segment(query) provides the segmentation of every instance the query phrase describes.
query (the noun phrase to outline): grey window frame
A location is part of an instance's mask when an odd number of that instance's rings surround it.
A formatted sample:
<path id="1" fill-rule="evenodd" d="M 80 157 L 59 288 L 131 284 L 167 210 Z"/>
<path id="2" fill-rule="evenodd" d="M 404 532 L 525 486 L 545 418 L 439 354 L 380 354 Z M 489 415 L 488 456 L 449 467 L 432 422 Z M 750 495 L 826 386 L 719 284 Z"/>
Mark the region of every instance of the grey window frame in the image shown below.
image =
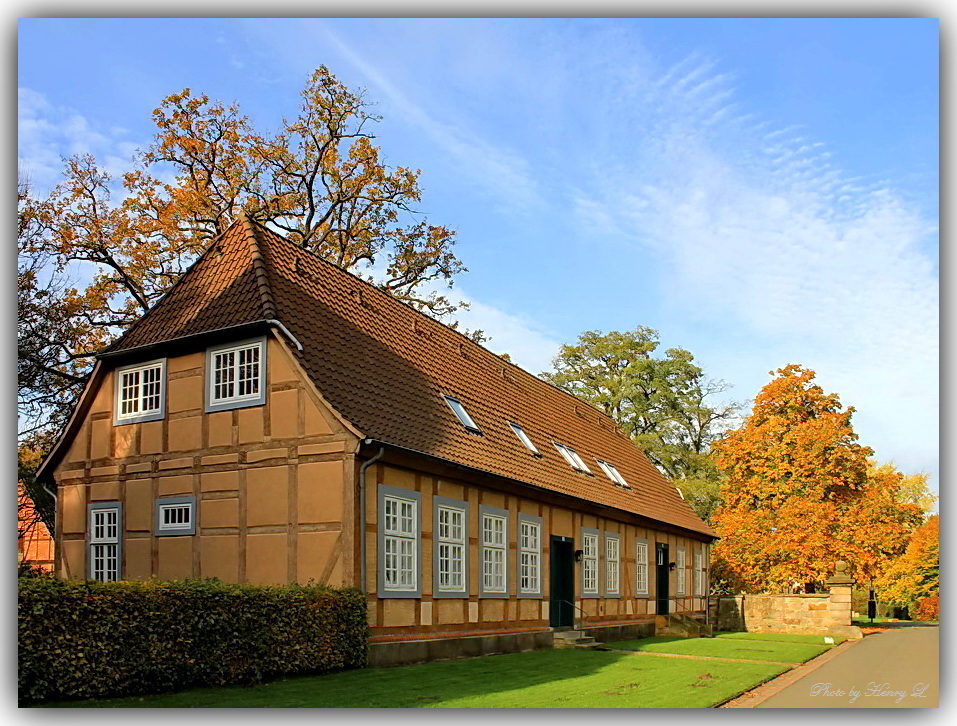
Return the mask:
<path id="1" fill-rule="evenodd" d="M 536 446 L 522 426 L 510 420 L 507 421 L 509 426 L 523 445 L 524 445 L 531 455 L 537 458 L 542 458 L 542 455 L 539 451 Z"/>
<path id="2" fill-rule="evenodd" d="M 481 504 L 479 510 L 478 530 L 479 544 L 479 562 L 478 573 L 479 597 L 489 599 L 509 599 L 508 554 L 510 539 L 509 535 L 510 525 L 510 519 L 508 510 Z M 503 549 L 502 563 L 504 587 L 502 591 L 486 589 L 484 575 L 485 553 L 487 549 Z M 504 518 L 503 547 L 488 547 L 485 541 L 485 535 L 484 520 L 486 515 Z"/>
<path id="3" fill-rule="evenodd" d="M 167 358 L 160 358 L 149 361 L 120 367 L 114 371 L 114 401 L 113 422 L 114 426 L 119 426 L 165 419 L 166 411 L 167 385 Z M 145 413 L 140 412 L 132 415 L 121 415 L 122 382 L 123 374 L 136 370 L 144 370 L 156 367 L 160 367 L 160 399 L 159 408 Z M 142 380 L 139 385 L 142 392 Z M 139 400 L 142 401 L 142 394 Z"/>
<path id="4" fill-rule="evenodd" d="M 87 534 L 86 538 L 87 560 L 86 574 L 88 579 L 94 580 L 93 567 L 93 546 L 98 545 L 108 544 L 116 546 L 116 560 L 117 564 L 116 577 L 117 581 L 122 579 L 123 571 L 123 504 L 119 501 L 106 501 L 102 502 L 90 502 L 87 507 Z M 99 510 L 117 510 L 117 534 L 115 542 L 107 541 L 93 541 L 94 532 L 93 525 L 93 512 Z"/>
<path id="5" fill-rule="evenodd" d="M 266 401 L 267 373 L 267 352 L 268 348 L 266 335 L 209 347 L 205 350 L 205 411 L 209 413 L 264 405 Z M 215 384 L 214 365 L 216 354 L 228 351 L 251 347 L 257 344 L 260 348 L 259 369 L 259 386 L 258 395 L 254 397 L 233 397 L 228 399 L 214 400 L 214 388 Z"/>
<path id="6" fill-rule="evenodd" d="M 649 580 L 650 576 L 649 542 L 647 538 L 636 538 L 636 579 L 635 583 L 636 591 L 636 596 L 648 596 L 650 593 L 650 584 Z M 638 574 L 640 565 L 644 567 L 644 589 L 639 588 L 641 579 Z M 645 551 L 644 562 L 640 556 L 640 545 L 644 545 Z"/>
<path id="7" fill-rule="evenodd" d="M 687 588 L 687 559 L 686 548 L 683 546 L 677 546 L 675 552 L 676 573 L 675 590 L 675 597 L 685 597 L 688 595 Z"/>
<path id="8" fill-rule="evenodd" d="M 622 595 L 622 560 L 621 537 L 620 533 L 606 532 L 603 533 L 602 546 L 602 551 L 605 557 L 605 561 L 603 569 L 604 573 L 604 579 L 602 591 L 605 597 L 620 598 Z M 608 589 L 608 572 L 609 560 L 607 554 L 607 543 L 611 540 L 617 541 L 617 575 L 618 585 L 617 590 L 613 592 Z"/>
<path id="9" fill-rule="evenodd" d="M 470 553 L 469 524 L 469 502 L 433 495 L 433 572 L 433 599 L 464 599 L 469 597 Z M 439 584 L 439 546 L 441 542 L 439 538 L 439 508 L 457 509 L 463 511 L 463 587 L 462 591 L 441 590 Z"/>
<path id="10" fill-rule="evenodd" d="M 377 499 L 377 598 L 399 598 L 414 599 L 422 597 L 422 531 L 421 492 L 378 484 Z M 415 588 L 410 590 L 386 590 L 385 585 L 385 576 L 384 559 L 386 534 L 385 530 L 384 517 L 385 508 L 384 504 L 386 497 L 411 500 L 415 502 L 415 521 L 416 531 L 414 540 L 416 544 L 414 559 L 416 569 L 415 578 Z"/>
<path id="11" fill-rule="evenodd" d="M 446 394 L 442 394 L 445 401 L 465 429 L 470 433 L 478 435 L 483 435 L 482 431 L 461 400 L 457 397 Z"/>
<path id="12" fill-rule="evenodd" d="M 602 559 L 601 554 L 602 545 L 601 532 L 596 528 L 580 527 L 580 538 L 583 553 L 580 571 L 580 595 L 582 599 L 600 598 L 602 590 L 601 584 L 601 563 Z M 594 535 L 596 543 L 595 566 L 595 591 L 586 591 L 585 584 L 585 564 L 586 560 L 585 547 L 585 539 L 586 535 Z"/>
<path id="13" fill-rule="evenodd" d="M 196 496 L 176 496 L 174 497 L 160 497 L 155 500 L 154 532 L 156 537 L 175 536 L 194 536 L 196 533 L 196 519 L 197 515 Z M 162 507 L 167 505 L 189 505 L 190 511 L 190 526 L 172 529 L 163 529 L 161 519 Z"/>
<path id="14" fill-rule="evenodd" d="M 516 565 L 515 569 L 516 575 L 516 590 L 518 598 L 543 599 L 543 575 L 544 571 L 543 560 L 544 521 L 542 517 L 518 512 L 516 519 Z M 538 544 L 537 548 L 538 562 L 538 589 L 534 591 L 522 589 L 522 554 L 533 550 L 522 548 L 522 522 L 537 525 L 538 529 Z"/>

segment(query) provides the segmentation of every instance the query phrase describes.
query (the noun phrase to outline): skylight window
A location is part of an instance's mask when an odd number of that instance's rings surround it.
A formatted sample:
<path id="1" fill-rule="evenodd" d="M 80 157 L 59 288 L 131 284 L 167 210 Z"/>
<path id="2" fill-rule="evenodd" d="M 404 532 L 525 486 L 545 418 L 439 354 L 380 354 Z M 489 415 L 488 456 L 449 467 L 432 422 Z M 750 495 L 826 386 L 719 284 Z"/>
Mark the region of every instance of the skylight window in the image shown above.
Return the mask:
<path id="1" fill-rule="evenodd" d="M 609 478 L 616 484 L 629 489 L 631 488 L 626 481 L 618 471 L 614 465 L 600 459 L 596 459 L 599 465 Z"/>
<path id="2" fill-rule="evenodd" d="M 581 458 L 574 449 L 569 446 L 557 442 L 553 442 L 555 446 L 572 468 L 590 475 L 592 473 Z"/>
<path id="3" fill-rule="evenodd" d="M 456 398 L 447 395 L 443 397 L 465 428 L 472 433 L 481 434 L 481 431 L 462 404 L 457 398 Z"/>
<path id="4" fill-rule="evenodd" d="M 522 427 L 515 423 L 510 421 L 509 424 L 519 439 L 533 455 L 541 457 L 541 455 L 537 448 L 522 428 Z"/>

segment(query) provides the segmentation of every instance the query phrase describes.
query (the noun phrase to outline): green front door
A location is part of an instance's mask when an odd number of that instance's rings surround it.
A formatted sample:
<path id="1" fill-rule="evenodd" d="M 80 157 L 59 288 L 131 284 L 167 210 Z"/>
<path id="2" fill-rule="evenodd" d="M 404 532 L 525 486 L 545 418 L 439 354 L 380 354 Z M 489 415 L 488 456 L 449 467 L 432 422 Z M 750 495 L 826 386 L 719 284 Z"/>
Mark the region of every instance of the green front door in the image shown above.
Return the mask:
<path id="1" fill-rule="evenodd" d="M 667 544 L 663 543 L 657 543 L 656 548 L 656 596 L 657 602 L 656 613 L 659 615 L 667 615 L 669 611 L 669 549 Z"/>
<path id="2" fill-rule="evenodd" d="M 572 538 L 552 535 L 550 539 L 550 626 L 555 627 L 574 627 L 574 544 Z"/>

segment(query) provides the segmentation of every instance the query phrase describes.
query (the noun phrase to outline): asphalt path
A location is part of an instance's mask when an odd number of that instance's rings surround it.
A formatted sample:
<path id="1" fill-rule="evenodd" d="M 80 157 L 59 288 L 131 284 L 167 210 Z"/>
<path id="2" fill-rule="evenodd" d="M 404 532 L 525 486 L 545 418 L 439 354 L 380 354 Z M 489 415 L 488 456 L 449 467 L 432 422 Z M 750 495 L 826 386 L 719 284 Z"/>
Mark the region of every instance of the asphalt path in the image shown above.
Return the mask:
<path id="1" fill-rule="evenodd" d="M 759 708 L 933 708 L 938 706 L 939 692 L 939 629 L 937 625 L 914 624 L 869 635 L 845 648 L 805 675 L 780 689 L 776 689 L 773 682 L 761 687 L 771 694 L 752 707 Z"/>

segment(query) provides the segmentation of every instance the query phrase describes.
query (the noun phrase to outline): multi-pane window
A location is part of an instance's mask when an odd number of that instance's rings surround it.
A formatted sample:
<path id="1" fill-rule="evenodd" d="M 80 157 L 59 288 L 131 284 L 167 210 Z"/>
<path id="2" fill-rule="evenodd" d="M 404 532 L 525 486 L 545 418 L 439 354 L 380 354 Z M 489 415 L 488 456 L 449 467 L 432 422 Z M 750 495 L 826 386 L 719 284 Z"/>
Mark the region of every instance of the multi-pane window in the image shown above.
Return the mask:
<path id="1" fill-rule="evenodd" d="M 636 594 L 640 595 L 644 595 L 648 594 L 648 572 L 649 568 L 648 561 L 648 544 L 646 540 L 638 540 L 636 550 Z"/>
<path id="2" fill-rule="evenodd" d="M 563 457 L 569 463 L 572 468 L 587 474 L 592 474 L 587 466 L 575 450 L 571 447 L 558 442 L 553 442 L 556 448 Z"/>
<path id="3" fill-rule="evenodd" d="M 264 340 L 260 339 L 211 349 L 208 352 L 208 404 L 211 409 L 224 409 L 263 404 L 265 400 L 265 381 Z"/>
<path id="4" fill-rule="evenodd" d="M 704 557 L 702 552 L 694 552 L 693 588 L 695 596 L 703 596 L 705 593 L 705 576 Z"/>
<path id="5" fill-rule="evenodd" d="M 483 512 L 481 517 L 482 525 L 482 588 L 483 594 L 489 594 L 506 593 L 507 578 L 506 567 L 507 534 L 507 515 L 487 512 Z"/>
<path id="6" fill-rule="evenodd" d="M 120 503 L 91 504 L 89 510 L 89 574 L 91 579 L 103 581 L 114 581 L 120 578 Z"/>
<path id="7" fill-rule="evenodd" d="M 521 426 L 513 422 L 508 423 L 518 438 L 533 455 L 540 456 L 540 453 L 535 445 L 524 431 Z"/>
<path id="8" fill-rule="evenodd" d="M 618 471 L 614 465 L 606 461 L 600 459 L 596 459 L 597 462 L 602 469 L 612 482 L 624 488 L 630 488 L 627 482 Z"/>
<path id="9" fill-rule="evenodd" d="M 589 532 L 582 535 L 582 594 L 598 595 L 598 563 L 599 559 L 598 544 L 598 533 Z"/>
<path id="10" fill-rule="evenodd" d="M 616 536 L 605 535 L 605 590 L 606 594 L 613 595 L 619 594 L 620 588 L 620 539 Z"/>
<path id="11" fill-rule="evenodd" d="M 417 586 L 417 573 L 418 521 L 416 500 L 387 495 L 383 500 L 382 523 L 384 536 L 383 543 L 382 565 L 384 578 L 384 589 L 394 591 L 415 591 Z"/>
<path id="12" fill-rule="evenodd" d="M 192 495 L 182 497 L 167 497 L 156 500 L 156 536 L 183 535 L 195 535 L 196 520 L 195 514 L 196 500 Z"/>
<path id="13" fill-rule="evenodd" d="M 686 593 L 686 557 L 684 548 L 679 548 L 676 552 L 676 588 L 675 592 L 676 596 L 684 596 Z"/>
<path id="14" fill-rule="evenodd" d="M 465 576 L 466 549 L 467 545 L 465 511 L 462 507 L 437 506 L 436 529 L 437 548 L 436 567 L 437 587 L 442 592 L 464 593 L 466 589 Z"/>
<path id="15" fill-rule="evenodd" d="M 458 399 L 447 395 L 443 397 L 447 403 L 467 430 L 472 433 L 481 434 L 481 431 L 464 406 Z"/>
<path id="16" fill-rule="evenodd" d="M 536 594 L 540 593 L 541 569 L 541 522 L 521 517 L 519 519 L 518 544 L 519 570 L 519 589 L 522 594 Z"/>
<path id="17" fill-rule="evenodd" d="M 161 418 L 164 414 L 164 386 L 165 360 L 160 360 L 140 365 L 117 369 L 116 400 L 116 413 L 115 418 L 117 423 L 147 420 Z"/>

